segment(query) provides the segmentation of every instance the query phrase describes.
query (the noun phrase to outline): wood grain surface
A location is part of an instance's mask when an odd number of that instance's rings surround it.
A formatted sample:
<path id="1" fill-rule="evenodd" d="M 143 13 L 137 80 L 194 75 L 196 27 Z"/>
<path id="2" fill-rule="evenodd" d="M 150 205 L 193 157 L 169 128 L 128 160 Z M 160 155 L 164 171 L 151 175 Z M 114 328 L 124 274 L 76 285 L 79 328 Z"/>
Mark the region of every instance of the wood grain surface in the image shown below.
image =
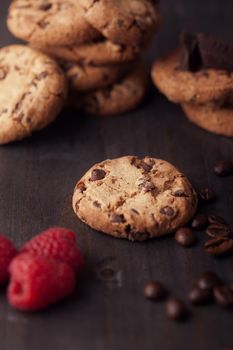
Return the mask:
<path id="1" fill-rule="evenodd" d="M 71 207 L 71 197 L 76 180 L 94 163 L 109 158 L 132 154 L 141 156 L 149 155 L 166 159 L 180 168 L 191 180 L 197 188 L 212 186 L 218 194 L 219 200 L 202 210 L 220 214 L 233 225 L 233 177 L 217 178 L 211 170 L 215 161 L 224 158 L 233 159 L 233 141 L 229 139 L 209 134 L 188 123 L 179 106 L 171 104 L 152 87 L 150 93 L 144 104 L 134 112 L 115 117 L 100 118 L 84 116 L 65 110 L 57 121 L 47 129 L 22 142 L 0 147 L 0 232 L 7 234 L 18 246 L 41 230 L 54 225 L 66 226 L 77 231 L 79 243 L 85 255 L 87 266 L 79 279 L 76 296 L 44 312 L 30 315 L 14 311 L 5 301 L 5 290 L 0 291 L 0 350 L 7 350 L 139 350 L 197 350 L 222 349 L 226 346 L 233 346 L 233 312 L 223 310 L 215 305 L 192 308 L 192 319 L 177 325 L 166 318 L 163 304 L 150 303 L 144 299 L 142 291 L 146 281 L 155 278 L 166 284 L 172 295 L 186 299 L 187 293 L 198 275 L 206 269 L 214 270 L 223 276 L 226 281 L 233 282 L 233 257 L 217 260 L 210 257 L 203 251 L 204 233 L 198 233 L 198 243 L 194 249 L 184 249 L 176 245 L 172 237 L 136 244 L 110 238 L 92 230 L 76 219 Z M 228 40 L 233 38 L 232 18 L 233 0 L 160 0 L 164 21 L 160 31 L 146 57 L 148 64 L 156 57 L 174 47 L 178 41 L 180 30 L 205 31 L 216 34 Z M 7 8 L 10 1 L 0 0 L 0 46 L 17 42 L 6 29 L 5 23 Z M 103 277 L 104 268 L 111 268 L 114 274 L 108 279 Z"/>

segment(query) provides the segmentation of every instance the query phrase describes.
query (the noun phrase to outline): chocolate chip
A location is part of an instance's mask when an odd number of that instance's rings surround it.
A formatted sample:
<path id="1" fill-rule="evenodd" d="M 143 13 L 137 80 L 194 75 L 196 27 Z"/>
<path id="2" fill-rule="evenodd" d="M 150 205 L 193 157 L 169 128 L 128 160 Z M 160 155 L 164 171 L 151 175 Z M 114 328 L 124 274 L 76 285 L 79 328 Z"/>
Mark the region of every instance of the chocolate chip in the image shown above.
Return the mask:
<path id="1" fill-rule="evenodd" d="M 219 278 L 217 274 L 211 271 L 205 271 L 200 277 L 197 282 L 198 287 L 201 289 L 207 290 L 211 290 L 215 287 L 221 284 L 221 280 Z"/>
<path id="2" fill-rule="evenodd" d="M 219 236 L 221 237 L 216 237 L 208 240 L 205 244 L 205 251 L 211 255 L 218 256 L 222 255 L 227 254 L 233 251 L 233 239 L 223 236 Z"/>
<path id="3" fill-rule="evenodd" d="M 174 215 L 175 213 L 172 207 L 168 206 L 164 207 L 160 209 L 160 213 L 166 215 L 170 217 Z"/>
<path id="4" fill-rule="evenodd" d="M 198 305 L 209 303 L 212 298 L 212 294 L 211 290 L 207 289 L 202 289 L 197 287 L 193 289 L 192 289 L 189 294 L 188 297 L 189 301 L 193 304 Z"/>
<path id="5" fill-rule="evenodd" d="M 76 191 L 77 190 L 82 193 L 85 191 L 86 191 L 86 187 L 84 183 L 83 182 L 79 182 L 76 187 Z"/>
<path id="6" fill-rule="evenodd" d="M 209 225 L 205 232 L 211 237 L 218 237 L 225 236 L 229 236 L 231 233 L 230 227 L 224 224 L 213 224 Z"/>
<path id="7" fill-rule="evenodd" d="M 144 181 L 138 185 L 138 186 L 140 190 L 143 189 L 146 191 L 144 192 L 151 192 L 155 190 L 156 188 L 154 184 L 150 181 L 148 180 L 146 180 Z"/>
<path id="8" fill-rule="evenodd" d="M 229 175 L 233 173 L 233 162 L 232 162 L 229 160 L 222 160 L 215 164 L 214 169 L 215 174 L 219 176 L 225 176 Z"/>
<path id="9" fill-rule="evenodd" d="M 97 201 L 94 201 L 93 204 L 95 207 L 100 208 L 101 208 L 101 204 Z"/>
<path id="10" fill-rule="evenodd" d="M 118 27 L 120 28 L 124 26 L 124 21 L 122 20 L 118 20 L 117 23 Z"/>
<path id="11" fill-rule="evenodd" d="M 142 242 L 148 239 L 149 237 L 150 239 L 150 234 L 147 232 L 136 232 L 132 230 L 131 231 L 128 235 L 128 239 L 132 241 L 137 241 Z"/>
<path id="12" fill-rule="evenodd" d="M 178 190 L 173 193 L 172 194 L 173 196 L 178 197 L 190 197 L 182 190 Z"/>
<path id="13" fill-rule="evenodd" d="M 164 286 L 159 282 L 155 281 L 150 281 L 152 282 L 147 283 L 144 289 L 144 294 L 145 298 L 156 301 L 158 300 L 162 300 L 166 295 L 166 290 Z"/>
<path id="14" fill-rule="evenodd" d="M 122 215 L 120 215 L 113 213 L 111 219 L 112 222 L 115 223 L 125 223 L 126 221 L 124 217 L 124 215 L 120 214 Z"/>
<path id="15" fill-rule="evenodd" d="M 194 245 L 196 241 L 196 238 L 193 233 L 192 230 L 186 227 L 182 227 L 177 230 L 175 234 L 175 239 L 178 244 L 185 247 L 189 247 Z"/>
<path id="16" fill-rule="evenodd" d="M 211 214 L 211 215 L 208 216 L 208 220 L 210 224 L 220 224 L 227 225 L 226 221 L 221 217 L 220 216 Z"/>
<path id="17" fill-rule="evenodd" d="M 216 301 L 219 305 L 223 307 L 228 308 L 233 306 L 233 291 L 227 286 L 217 286 L 216 288 L 215 286 L 213 293 L 214 293 L 214 297 Z"/>
<path id="18" fill-rule="evenodd" d="M 200 230 L 206 227 L 208 223 L 208 219 L 207 215 L 203 214 L 197 214 L 193 219 L 191 223 L 191 228 L 195 230 Z"/>
<path id="19" fill-rule="evenodd" d="M 166 302 L 165 307 L 167 315 L 170 319 L 177 321 L 182 320 L 189 314 L 185 305 L 181 300 L 174 298 L 175 299 L 170 299 L 170 300 Z"/>
<path id="20" fill-rule="evenodd" d="M 139 213 L 136 209 L 132 208 L 131 211 L 136 214 L 139 215 Z"/>
<path id="21" fill-rule="evenodd" d="M 148 164 L 143 161 L 141 161 L 140 165 L 143 169 L 145 172 L 150 172 L 152 168 L 152 166 Z"/>
<path id="22" fill-rule="evenodd" d="M 103 179 L 106 175 L 106 172 L 104 170 L 100 169 L 94 169 L 92 172 L 91 177 L 91 181 L 95 181 Z"/>
<path id="23" fill-rule="evenodd" d="M 213 202 L 216 198 L 215 192 L 210 188 L 206 188 L 202 190 L 201 189 L 200 196 L 202 201 L 208 203 Z"/>
<path id="24" fill-rule="evenodd" d="M 45 2 L 39 5 L 39 10 L 46 11 L 48 11 L 50 8 L 51 10 L 52 4 L 48 2 Z"/>

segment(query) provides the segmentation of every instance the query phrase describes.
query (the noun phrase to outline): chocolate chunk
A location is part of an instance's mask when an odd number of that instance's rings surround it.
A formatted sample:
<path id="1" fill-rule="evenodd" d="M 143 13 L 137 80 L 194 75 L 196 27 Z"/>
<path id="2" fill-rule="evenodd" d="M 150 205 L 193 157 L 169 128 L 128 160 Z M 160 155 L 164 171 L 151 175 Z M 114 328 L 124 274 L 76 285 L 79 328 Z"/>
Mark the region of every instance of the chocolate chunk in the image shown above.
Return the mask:
<path id="1" fill-rule="evenodd" d="M 172 194 L 172 195 L 176 197 L 188 197 L 188 195 L 182 190 L 178 190 L 176 191 Z"/>
<path id="2" fill-rule="evenodd" d="M 147 283 L 144 289 L 144 294 L 145 298 L 150 299 L 148 300 L 158 301 L 163 299 L 166 295 L 166 290 L 165 288 L 160 282 L 156 281 L 152 281 L 148 283 Z"/>
<path id="3" fill-rule="evenodd" d="M 205 244 L 205 250 L 211 255 L 218 256 L 223 255 L 228 253 L 233 252 L 233 239 L 232 239 L 228 237 L 222 236 L 220 237 L 216 237 L 208 240 Z"/>
<path id="4" fill-rule="evenodd" d="M 180 67 L 181 69 L 189 71 L 194 72 L 198 71 L 201 67 L 201 59 L 198 46 L 198 41 L 195 35 L 194 35 L 187 33 L 182 33 L 180 39 Z"/>
<path id="5" fill-rule="evenodd" d="M 100 208 L 101 208 L 101 204 L 97 201 L 94 201 L 93 204 L 95 207 Z"/>
<path id="6" fill-rule="evenodd" d="M 217 286 L 216 288 L 215 286 L 213 293 L 214 293 L 214 297 L 217 303 L 221 306 L 225 308 L 228 308 L 233 306 L 233 292 L 231 288 L 227 286 Z"/>
<path id="7" fill-rule="evenodd" d="M 48 2 L 43 2 L 45 3 L 40 4 L 38 8 L 40 10 L 44 11 L 48 11 L 50 8 L 51 10 L 52 4 Z"/>
<path id="8" fill-rule="evenodd" d="M 100 169 L 94 169 L 92 172 L 91 177 L 91 181 L 95 181 L 103 179 L 105 177 L 106 173 L 104 170 Z"/>
<path id="9" fill-rule="evenodd" d="M 114 213 L 111 218 L 111 221 L 114 223 L 125 223 L 126 221 L 124 217 L 125 216 L 121 214 L 121 215 L 116 214 Z"/>
<path id="10" fill-rule="evenodd" d="M 198 287 L 202 289 L 212 290 L 215 287 L 221 284 L 221 280 L 219 278 L 217 274 L 211 271 L 205 271 L 200 277 L 197 282 Z"/>
<path id="11" fill-rule="evenodd" d="M 172 207 L 168 206 L 164 207 L 160 209 L 160 213 L 166 215 L 170 217 L 172 217 L 175 213 Z"/>
<path id="12" fill-rule="evenodd" d="M 150 236 L 148 232 L 136 232 L 132 230 L 131 231 L 130 233 L 129 231 L 128 239 L 132 241 L 138 241 L 142 242 L 148 239 Z"/>
<path id="13" fill-rule="evenodd" d="M 80 191 L 82 194 L 85 190 L 86 192 L 86 187 L 84 183 L 83 182 L 79 182 L 76 187 L 76 190 Z"/>
<path id="14" fill-rule="evenodd" d="M 215 164 L 214 169 L 215 174 L 222 177 L 225 176 L 229 175 L 233 173 L 233 163 L 229 160 L 222 160 Z"/>
<path id="15" fill-rule="evenodd" d="M 154 184 L 150 181 L 148 180 L 144 180 L 143 182 L 138 185 L 138 186 L 140 190 L 143 189 L 146 191 L 144 192 L 151 192 L 155 190 L 156 188 Z"/>
<path id="16" fill-rule="evenodd" d="M 150 172 L 153 166 L 152 166 L 148 164 L 143 161 L 142 160 L 140 164 L 141 168 L 144 168 L 142 169 L 146 172 Z"/>
<path id="17" fill-rule="evenodd" d="M 188 297 L 189 300 L 192 304 L 199 305 L 205 304 L 211 301 L 212 297 L 212 293 L 211 290 L 207 289 L 202 289 L 197 287 L 193 289 L 192 289 L 189 294 Z"/>
<path id="18" fill-rule="evenodd" d="M 206 230 L 207 235 L 211 236 L 209 237 L 214 237 L 229 236 L 231 233 L 230 227 L 224 224 L 210 224 Z"/>
<path id="19" fill-rule="evenodd" d="M 203 214 L 197 214 L 193 219 L 191 223 L 191 228 L 195 230 L 200 230 L 206 227 L 208 223 L 208 219 L 207 215 Z"/>
<path id="20" fill-rule="evenodd" d="M 204 202 L 208 203 L 213 202 L 216 198 L 215 192 L 210 188 L 206 188 L 202 190 L 201 189 L 200 196 L 201 200 Z"/>
<path id="21" fill-rule="evenodd" d="M 211 69 L 217 69 L 229 71 L 233 71 L 233 45 L 227 44 L 222 40 L 210 35 L 203 33 L 199 33 L 197 36 L 199 50 L 201 58 L 202 64 L 202 68 Z"/>
<path id="22" fill-rule="evenodd" d="M 181 300 L 177 299 L 173 298 L 175 299 L 170 299 L 166 304 L 165 306 L 167 315 L 170 319 L 177 321 L 182 320 L 187 317 L 188 313 L 187 309 L 185 305 Z"/>
<path id="23" fill-rule="evenodd" d="M 177 230 L 175 234 L 175 239 L 178 244 L 185 247 L 189 247 L 194 245 L 196 241 L 196 238 L 193 233 L 192 230 L 186 227 L 182 227 Z"/>

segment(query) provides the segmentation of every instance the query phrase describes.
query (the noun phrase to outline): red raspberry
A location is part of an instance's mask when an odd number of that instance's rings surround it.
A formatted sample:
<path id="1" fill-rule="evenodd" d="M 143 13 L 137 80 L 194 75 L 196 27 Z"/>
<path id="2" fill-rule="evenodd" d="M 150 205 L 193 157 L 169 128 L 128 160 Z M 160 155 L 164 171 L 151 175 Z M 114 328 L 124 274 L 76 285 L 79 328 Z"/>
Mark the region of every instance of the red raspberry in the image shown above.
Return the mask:
<path id="1" fill-rule="evenodd" d="M 0 284 L 5 284 L 7 281 L 9 277 L 9 275 L 8 268 L 11 261 L 15 256 L 17 254 L 17 250 L 16 249 L 10 240 L 6 237 L 2 235 L 0 235 Z"/>
<path id="2" fill-rule="evenodd" d="M 67 229 L 63 228 L 51 228 L 43 232 L 33 238 L 22 247 L 20 252 L 25 253 L 29 253 L 40 256 L 44 256 L 56 259 L 67 263 L 78 272 L 80 271 L 83 265 L 83 258 L 80 252 L 76 246 L 76 237 L 75 233 Z"/>
<path id="3" fill-rule="evenodd" d="M 42 256 L 33 256 L 29 254 L 20 254 L 12 262 L 9 269 L 11 276 L 10 284 L 9 284 L 7 297 L 10 304 L 19 310 L 32 311 L 40 310 L 54 303 L 55 303 L 71 294 L 75 288 L 75 274 L 72 268 L 68 264 Z"/>

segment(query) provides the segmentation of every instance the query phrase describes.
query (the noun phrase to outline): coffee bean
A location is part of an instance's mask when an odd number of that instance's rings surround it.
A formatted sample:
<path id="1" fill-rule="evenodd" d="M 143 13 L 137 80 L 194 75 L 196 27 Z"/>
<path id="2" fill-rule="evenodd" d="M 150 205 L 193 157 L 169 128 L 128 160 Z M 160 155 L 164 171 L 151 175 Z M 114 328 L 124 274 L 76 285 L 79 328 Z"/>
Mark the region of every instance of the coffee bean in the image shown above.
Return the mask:
<path id="1" fill-rule="evenodd" d="M 227 286 L 217 286 L 216 288 L 215 286 L 213 293 L 214 293 L 214 297 L 217 303 L 223 307 L 227 307 L 225 308 L 232 307 L 233 305 L 233 290 L 231 290 L 231 288 Z"/>
<path id="2" fill-rule="evenodd" d="M 233 162 L 229 160 L 222 160 L 215 164 L 214 169 L 215 174 L 219 176 L 225 176 L 229 175 L 233 173 Z"/>
<path id="3" fill-rule="evenodd" d="M 219 256 L 232 252 L 233 252 L 233 239 L 223 236 L 219 236 L 221 237 L 215 237 L 211 239 L 208 240 L 205 244 L 205 248 L 206 252 L 210 254 L 210 255 Z"/>
<path id="4" fill-rule="evenodd" d="M 210 225 L 209 225 L 205 232 L 207 232 L 205 233 L 211 237 L 216 237 L 229 236 L 231 232 L 230 227 L 222 224 L 212 224 Z"/>
<path id="5" fill-rule="evenodd" d="M 186 227 L 182 227 L 177 230 L 175 234 L 175 238 L 176 242 L 182 246 L 187 247 L 193 246 L 195 244 L 196 240 L 196 238 L 193 233 L 192 230 Z"/>
<path id="6" fill-rule="evenodd" d="M 167 315 L 170 319 L 175 320 L 177 321 L 182 320 L 188 315 L 188 312 L 186 306 L 181 300 L 174 298 L 166 302 L 165 307 Z"/>
<path id="7" fill-rule="evenodd" d="M 202 289 L 198 287 L 192 289 L 189 294 L 188 297 L 189 301 L 193 304 L 198 305 L 209 303 L 212 298 L 212 294 L 211 290 L 207 289 Z"/>
<path id="8" fill-rule="evenodd" d="M 220 224 L 227 225 L 226 221 L 220 216 L 212 214 L 208 216 L 208 220 L 210 224 Z"/>
<path id="9" fill-rule="evenodd" d="M 104 170 L 100 169 L 94 169 L 92 172 L 91 177 L 91 181 L 95 181 L 103 179 L 105 177 L 106 173 Z"/>
<path id="10" fill-rule="evenodd" d="M 144 294 L 145 298 L 150 299 L 148 300 L 153 300 L 155 301 L 163 299 L 166 295 L 166 290 L 164 286 L 159 282 L 155 281 L 150 281 L 152 282 L 147 283 L 144 289 Z"/>
<path id="11" fill-rule="evenodd" d="M 201 189 L 200 196 L 201 200 L 206 203 L 210 203 L 214 201 L 216 199 L 216 195 L 214 191 L 210 188 L 206 188 L 202 190 Z"/>
<path id="12" fill-rule="evenodd" d="M 221 280 L 219 278 L 217 274 L 211 271 L 205 271 L 200 277 L 197 282 L 197 284 L 200 289 L 207 290 L 211 290 L 215 287 L 221 284 Z"/>
<path id="13" fill-rule="evenodd" d="M 203 214 L 197 214 L 193 219 L 191 223 L 191 228 L 195 230 L 200 230 L 206 227 L 208 223 L 208 219 L 207 215 Z"/>

